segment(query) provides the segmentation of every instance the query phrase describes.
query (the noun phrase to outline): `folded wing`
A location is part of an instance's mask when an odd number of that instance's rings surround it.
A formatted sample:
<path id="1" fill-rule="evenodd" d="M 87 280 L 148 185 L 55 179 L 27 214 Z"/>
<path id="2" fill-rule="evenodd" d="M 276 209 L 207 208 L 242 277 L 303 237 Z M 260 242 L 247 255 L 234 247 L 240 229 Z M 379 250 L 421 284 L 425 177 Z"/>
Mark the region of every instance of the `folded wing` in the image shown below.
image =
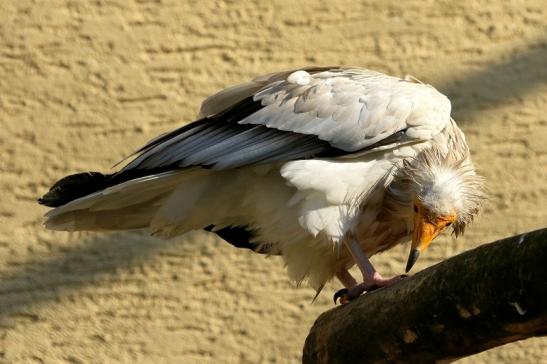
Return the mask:
<path id="1" fill-rule="evenodd" d="M 137 152 L 138 156 L 123 169 L 160 170 L 199 166 L 216 169 L 227 169 L 256 164 L 302 159 L 336 157 L 358 153 L 388 146 L 395 147 L 404 143 L 414 143 L 430 139 L 444 128 L 450 117 L 450 104 L 447 98 L 428 85 L 412 82 L 366 70 L 333 68 L 327 69 L 317 68 L 264 76 L 254 81 L 225 90 L 205 101 L 200 112 L 204 118 L 151 141 Z"/>

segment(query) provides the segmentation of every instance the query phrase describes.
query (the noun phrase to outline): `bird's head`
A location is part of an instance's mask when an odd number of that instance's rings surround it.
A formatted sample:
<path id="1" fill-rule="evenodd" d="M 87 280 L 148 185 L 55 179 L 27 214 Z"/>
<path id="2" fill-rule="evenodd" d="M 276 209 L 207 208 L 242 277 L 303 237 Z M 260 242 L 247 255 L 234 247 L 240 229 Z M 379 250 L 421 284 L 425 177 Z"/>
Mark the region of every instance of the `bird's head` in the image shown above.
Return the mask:
<path id="1" fill-rule="evenodd" d="M 411 192 L 411 203 L 413 222 L 412 244 L 406 268 L 407 272 L 413 267 L 419 256 L 441 232 L 450 226 L 456 236 L 464 232 L 465 226 L 473 220 L 486 196 L 484 189 L 483 178 L 476 174 L 473 166 L 467 157 L 467 153 L 459 153 L 452 151 L 444 155 L 436 150 L 426 150 L 410 161 L 406 161 L 402 169 L 407 185 Z"/>

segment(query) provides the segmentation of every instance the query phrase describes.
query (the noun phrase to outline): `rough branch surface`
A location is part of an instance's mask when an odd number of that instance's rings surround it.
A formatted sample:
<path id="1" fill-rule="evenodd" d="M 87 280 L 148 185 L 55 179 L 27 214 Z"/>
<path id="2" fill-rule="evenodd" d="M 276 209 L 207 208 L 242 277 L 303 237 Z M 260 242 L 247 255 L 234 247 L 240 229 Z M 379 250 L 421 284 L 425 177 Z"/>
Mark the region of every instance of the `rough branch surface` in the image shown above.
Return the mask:
<path id="1" fill-rule="evenodd" d="M 534 336 L 547 335 L 547 229 L 542 229 L 487 244 L 444 261 L 390 287 L 366 294 L 354 301 L 326 312 L 319 316 L 307 337 L 303 353 L 303 363 L 423 363 L 448 362 L 504 344 Z"/>

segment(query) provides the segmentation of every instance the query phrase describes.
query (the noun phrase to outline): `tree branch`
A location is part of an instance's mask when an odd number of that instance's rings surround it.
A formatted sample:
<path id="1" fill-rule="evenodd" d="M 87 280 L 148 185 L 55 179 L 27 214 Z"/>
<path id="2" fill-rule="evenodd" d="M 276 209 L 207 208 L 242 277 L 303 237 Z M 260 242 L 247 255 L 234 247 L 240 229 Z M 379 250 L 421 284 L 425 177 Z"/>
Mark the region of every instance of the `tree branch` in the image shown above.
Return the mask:
<path id="1" fill-rule="evenodd" d="M 345 305 L 334 308 L 320 315 L 314 324 L 306 340 L 303 352 L 303 363 L 432 363 L 439 362 L 448 363 L 469 355 L 511 342 L 534 336 L 547 335 L 547 228 L 484 245 L 456 256 L 420 272 L 392 286 L 368 293 Z"/>

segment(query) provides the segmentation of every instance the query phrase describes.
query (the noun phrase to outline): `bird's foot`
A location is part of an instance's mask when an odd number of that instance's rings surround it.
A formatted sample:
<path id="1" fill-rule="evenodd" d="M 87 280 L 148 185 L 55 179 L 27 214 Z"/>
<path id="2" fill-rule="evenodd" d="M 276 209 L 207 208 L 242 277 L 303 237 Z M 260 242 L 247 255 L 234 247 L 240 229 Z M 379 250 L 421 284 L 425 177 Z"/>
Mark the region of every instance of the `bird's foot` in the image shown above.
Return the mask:
<path id="1" fill-rule="evenodd" d="M 363 288 L 364 284 L 365 283 L 362 283 L 350 288 L 343 288 L 339 290 L 334 294 L 333 299 L 334 303 L 336 304 L 339 299 L 340 304 L 345 304 L 354 299 L 360 296 L 366 290 Z"/>
<path id="2" fill-rule="evenodd" d="M 372 278 L 366 282 L 361 283 L 349 288 L 345 288 L 341 289 L 335 293 L 333 298 L 335 305 L 338 299 L 340 304 L 344 304 L 359 297 L 361 294 L 375 290 L 379 288 L 388 286 L 393 284 L 407 277 L 407 275 L 401 275 L 390 278 L 385 278 L 378 274 L 374 274 Z"/>

